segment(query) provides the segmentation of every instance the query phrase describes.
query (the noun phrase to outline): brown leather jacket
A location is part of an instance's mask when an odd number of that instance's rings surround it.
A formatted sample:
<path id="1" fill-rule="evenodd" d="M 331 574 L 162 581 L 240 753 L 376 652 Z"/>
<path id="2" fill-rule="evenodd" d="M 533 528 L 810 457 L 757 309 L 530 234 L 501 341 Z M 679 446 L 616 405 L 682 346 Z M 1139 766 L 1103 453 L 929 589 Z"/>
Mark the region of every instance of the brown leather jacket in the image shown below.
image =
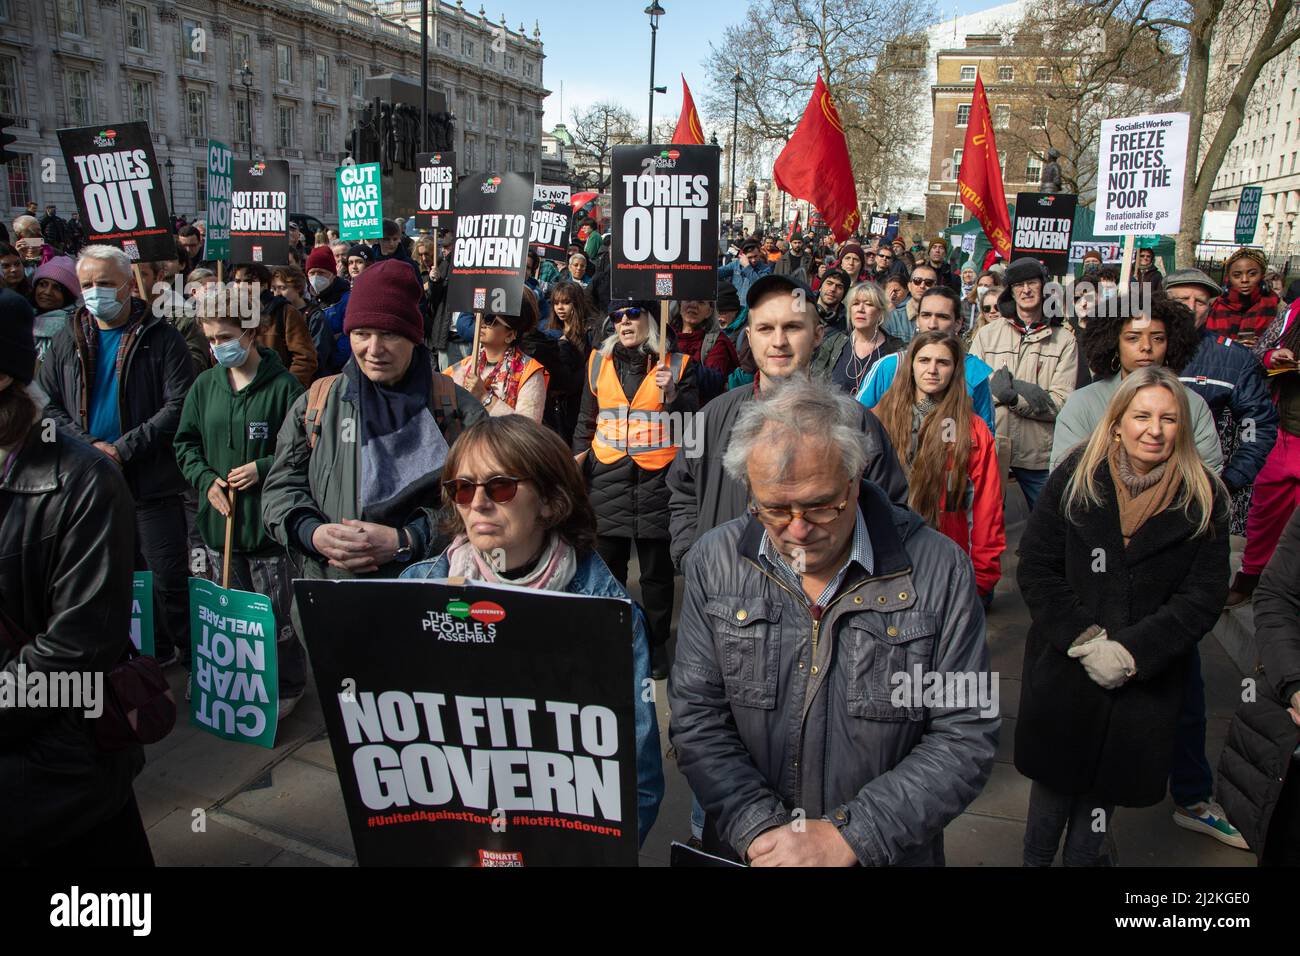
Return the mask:
<path id="1" fill-rule="evenodd" d="M 287 303 L 282 297 L 271 296 L 263 298 L 261 324 L 256 338 L 257 344 L 274 350 L 290 373 L 306 388 L 310 385 L 318 364 L 318 355 L 304 316 L 301 312 Z"/>

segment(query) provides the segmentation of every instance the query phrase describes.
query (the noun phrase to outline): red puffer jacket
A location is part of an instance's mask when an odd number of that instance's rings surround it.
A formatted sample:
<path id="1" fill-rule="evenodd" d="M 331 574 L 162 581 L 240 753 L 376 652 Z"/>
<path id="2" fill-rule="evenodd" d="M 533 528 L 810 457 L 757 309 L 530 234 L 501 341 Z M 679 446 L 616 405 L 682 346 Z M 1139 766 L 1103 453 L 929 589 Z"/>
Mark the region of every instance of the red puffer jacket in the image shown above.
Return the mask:
<path id="1" fill-rule="evenodd" d="M 971 511 L 945 511 L 940 513 L 939 530 L 963 548 L 971 556 L 978 591 L 982 594 L 991 593 L 1000 578 L 1000 559 L 1006 545 L 1001 476 L 993 437 L 984 421 L 977 415 L 972 415 L 971 428 L 972 445 L 968 461 L 968 472 L 974 491 Z"/>

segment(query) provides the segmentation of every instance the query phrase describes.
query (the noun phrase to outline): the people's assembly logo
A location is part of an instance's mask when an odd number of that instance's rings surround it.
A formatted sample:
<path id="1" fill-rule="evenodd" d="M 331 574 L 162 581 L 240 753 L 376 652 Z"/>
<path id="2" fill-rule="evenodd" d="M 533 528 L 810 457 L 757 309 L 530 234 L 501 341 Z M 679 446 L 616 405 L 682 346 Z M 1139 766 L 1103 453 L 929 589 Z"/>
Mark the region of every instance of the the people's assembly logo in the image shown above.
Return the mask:
<path id="1" fill-rule="evenodd" d="M 481 189 L 484 194 L 494 194 L 497 192 L 502 180 L 500 176 L 493 176 L 488 179 L 482 184 Z"/>
<path id="2" fill-rule="evenodd" d="M 117 132 L 112 129 L 106 129 L 98 132 L 92 139 L 92 143 L 96 146 L 102 148 L 112 147 L 115 143 Z"/>
<path id="3" fill-rule="evenodd" d="M 471 603 L 461 600 L 451 600 L 443 611 L 428 610 L 420 625 L 425 632 L 433 632 L 439 640 L 461 643 L 495 643 L 496 625 L 505 619 L 506 613 L 502 606 L 491 601 L 479 601 Z"/>
<path id="4" fill-rule="evenodd" d="M 261 177 L 267 168 L 265 162 L 260 161 L 249 167 L 249 175 Z"/>

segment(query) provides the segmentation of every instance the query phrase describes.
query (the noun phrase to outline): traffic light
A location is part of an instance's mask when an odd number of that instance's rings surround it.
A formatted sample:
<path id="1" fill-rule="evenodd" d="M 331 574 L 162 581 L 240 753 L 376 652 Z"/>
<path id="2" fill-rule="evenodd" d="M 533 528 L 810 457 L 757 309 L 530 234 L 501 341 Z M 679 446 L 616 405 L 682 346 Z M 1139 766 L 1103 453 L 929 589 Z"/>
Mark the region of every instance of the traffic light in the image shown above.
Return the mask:
<path id="1" fill-rule="evenodd" d="M 16 136 L 9 132 L 9 128 L 15 121 L 10 117 L 0 116 L 0 164 L 7 163 L 18 158 L 18 154 L 8 148 L 16 142 Z"/>

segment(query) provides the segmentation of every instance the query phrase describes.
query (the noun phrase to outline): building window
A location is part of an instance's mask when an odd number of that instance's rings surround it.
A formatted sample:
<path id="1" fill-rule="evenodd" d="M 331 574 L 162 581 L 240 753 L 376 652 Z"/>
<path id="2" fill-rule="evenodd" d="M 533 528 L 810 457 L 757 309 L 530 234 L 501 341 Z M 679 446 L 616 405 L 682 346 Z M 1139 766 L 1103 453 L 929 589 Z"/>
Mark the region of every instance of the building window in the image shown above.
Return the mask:
<path id="1" fill-rule="evenodd" d="M 999 151 L 999 164 L 1000 170 L 1005 180 L 1007 155 L 1006 151 Z"/>
<path id="2" fill-rule="evenodd" d="M 87 126 L 91 124 L 92 109 L 89 72 L 81 70 L 68 70 L 65 74 L 65 93 L 67 105 L 67 118 L 69 126 Z"/>
<path id="3" fill-rule="evenodd" d="M 515 152 L 513 148 L 508 146 L 506 150 L 506 171 L 515 171 Z"/>
<path id="4" fill-rule="evenodd" d="M 129 83 L 129 94 L 128 115 L 130 120 L 144 122 L 152 125 L 152 88 L 150 82 L 131 79 Z"/>
<path id="5" fill-rule="evenodd" d="M 186 18 L 182 22 L 182 32 L 181 39 L 184 49 L 184 58 L 187 62 L 198 63 L 204 63 L 204 53 L 195 50 L 195 40 L 201 33 L 203 29 L 199 21 Z"/>
<path id="6" fill-rule="evenodd" d="M 240 96 L 234 100 L 234 128 L 232 138 L 239 141 L 248 142 L 252 137 L 251 123 L 248 102 L 246 97 Z"/>
<path id="7" fill-rule="evenodd" d="M 450 32 L 446 30 L 438 29 L 437 34 L 437 47 L 444 49 L 450 49 L 452 45 L 452 37 Z"/>
<path id="8" fill-rule="evenodd" d="M 365 76 L 363 66 L 353 66 L 351 71 L 352 83 L 351 81 L 352 94 L 355 98 L 364 96 L 363 88 L 364 76 Z"/>
<path id="9" fill-rule="evenodd" d="M 195 173 L 196 195 L 196 210 L 202 212 L 206 209 L 207 199 L 207 186 L 206 181 L 207 171 L 206 166 L 194 166 Z"/>
<path id="10" fill-rule="evenodd" d="M 128 49 L 140 52 L 149 52 L 148 11 L 143 5 L 132 3 L 127 3 L 125 8 L 126 26 L 126 45 Z"/>
<path id="11" fill-rule="evenodd" d="M 316 128 L 315 133 L 316 150 L 320 153 L 324 154 L 333 151 L 332 138 L 332 116 L 328 113 L 317 113 L 315 119 Z"/>
<path id="12" fill-rule="evenodd" d="M 998 78 L 999 82 L 1008 83 L 1014 81 L 1014 71 L 1013 67 L 1007 66 L 1000 66 L 998 69 Z"/>
<path id="13" fill-rule="evenodd" d="M 464 98 L 465 112 L 465 120 L 469 123 L 476 123 L 476 98 L 472 93 Z"/>
<path id="14" fill-rule="evenodd" d="M 281 148 L 292 148 L 295 143 L 296 107 L 282 105 L 277 107 L 278 122 L 277 127 L 277 145 Z"/>
<path id="15" fill-rule="evenodd" d="M 993 116 L 995 129 L 1007 129 L 1010 124 L 1011 109 L 1009 105 L 1005 104 L 995 105 Z"/>
<path id="16" fill-rule="evenodd" d="M 948 206 L 948 221 L 947 225 L 949 228 L 961 225 L 965 217 L 965 211 L 964 206 L 960 203 L 955 203 Z"/>
<path id="17" fill-rule="evenodd" d="M 322 215 L 327 216 L 334 216 L 336 212 L 337 185 L 334 177 L 324 177 L 322 189 Z"/>
<path id="18" fill-rule="evenodd" d="M 513 132 L 515 128 L 515 117 L 514 119 L 515 110 L 508 105 L 504 107 L 506 127 L 507 132 Z"/>
<path id="19" fill-rule="evenodd" d="M 204 138 L 208 135 L 207 122 L 207 115 L 208 107 L 206 90 L 189 90 L 187 96 L 188 136 L 194 138 Z"/>
<path id="20" fill-rule="evenodd" d="M 525 135 L 530 138 L 534 136 L 534 115 L 530 112 L 525 113 Z"/>
<path id="21" fill-rule="evenodd" d="M 532 148 L 525 149 L 525 171 L 530 172 L 534 170 L 534 152 Z"/>
<path id="22" fill-rule="evenodd" d="M 495 66 L 496 60 L 495 52 L 490 45 L 485 44 L 484 49 L 484 63 Z"/>
<path id="23" fill-rule="evenodd" d="M 465 169 L 470 170 L 477 170 L 476 147 L 475 140 L 471 137 L 466 137 L 464 146 L 465 152 Z"/>
<path id="24" fill-rule="evenodd" d="M 972 83 L 976 80 L 977 74 L 977 66 L 973 65 L 965 65 L 960 68 L 960 82 L 965 83 Z"/>
<path id="25" fill-rule="evenodd" d="M 31 162 L 31 156 L 27 154 L 17 154 L 7 166 L 8 178 L 9 203 L 11 207 L 21 208 L 34 199 L 31 190 L 32 171 Z"/>
<path id="26" fill-rule="evenodd" d="M 286 44 L 277 44 L 276 48 L 277 56 L 277 77 L 280 82 L 289 83 L 293 82 L 292 67 L 292 50 L 290 46 Z"/>
<path id="27" fill-rule="evenodd" d="M 970 111 L 970 104 L 963 104 L 958 106 L 956 126 L 960 128 L 968 126 Z"/>
<path id="28" fill-rule="evenodd" d="M 533 78 L 535 73 L 535 64 L 531 61 L 526 60 L 524 66 L 524 74 L 526 78 Z"/>
<path id="29" fill-rule="evenodd" d="M 497 162 L 496 140 L 489 140 L 486 147 L 487 161 L 487 169 L 490 171 L 496 170 Z"/>
<path id="30" fill-rule="evenodd" d="M 316 90 L 327 91 L 329 88 L 329 60 L 325 55 L 318 53 L 315 56 L 316 78 Z"/>
<path id="31" fill-rule="evenodd" d="M 12 116 L 22 112 L 17 59 L 11 56 L 0 56 L 0 113 Z"/>
<path id="32" fill-rule="evenodd" d="M 506 69 L 510 72 L 514 73 L 517 69 L 517 58 L 511 55 L 506 55 Z"/>
<path id="33" fill-rule="evenodd" d="M 462 37 L 462 53 L 464 56 L 471 57 L 474 55 L 474 43 L 469 37 Z"/>
<path id="34" fill-rule="evenodd" d="M 62 34 L 80 38 L 84 38 L 86 34 L 84 0 L 58 0 L 57 10 L 59 30 Z"/>
<path id="35" fill-rule="evenodd" d="M 301 209 L 301 174 L 291 174 L 290 179 L 289 199 L 288 199 L 290 210 L 297 210 Z"/>
<path id="36" fill-rule="evenodd" d="M 956 181 L 959 177 L 964 150 L 960 148 L 953 150 L 951 175 L 947 178 Z"/>
<path id="37" fill-rule="evenodd" d="M 497 104 L 495 100 L 489 99 L 487 102 L 487 126 L 491 129 L 497 129 Z"/>
<path id="38" fill-rule="evenodd" d="M 1032 184 L 1038 184 L 1041 180 L 1042 170 L 1043 166 L 1041 158 L 1030 153 L 1027 162 L 1025 182 Z"/>
<path id="39" fill-rule="evenodd" d="M 1048 112 L 1048 107 L 1039 106 L 1033 108 L 1032 117 L 1032 126 L 1035 128 L 1044 128 L 1047 126 Z"/>
<path id="40" fill-rule="evenodd" d="M 236 71 L 244 64 L 250 62 L 250 48 L 251 40 L 248 34 L 236 32 L 232 34 L 233 65 Z"/>
<path id="41" fill-rule="evenodd" d="M 9 0 L 0 0 L 0 22 L 6 22 L 10 20 L 10 13 Z"/>
<path id="42" fill-rule="evenodd" d="M 1052 72 L 1050 66 L 1037 66 L 1035 72 L 1035 81 L 1038 83 L 1044 83 L 1051 82 L 1052 78 Z"/>

